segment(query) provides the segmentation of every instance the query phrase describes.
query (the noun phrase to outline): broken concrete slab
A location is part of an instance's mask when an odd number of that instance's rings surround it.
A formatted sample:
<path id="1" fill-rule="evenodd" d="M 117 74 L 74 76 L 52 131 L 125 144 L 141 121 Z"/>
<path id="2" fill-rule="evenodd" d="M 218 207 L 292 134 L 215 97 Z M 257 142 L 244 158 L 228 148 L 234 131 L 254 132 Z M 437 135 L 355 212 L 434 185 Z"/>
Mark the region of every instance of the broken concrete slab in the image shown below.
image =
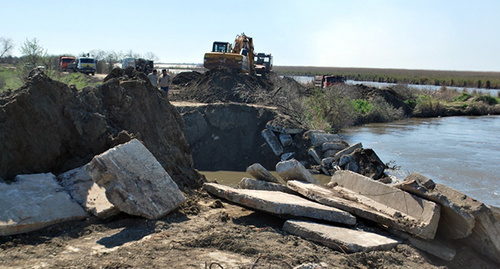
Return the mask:
<path id="1" fill-rule="evenodd" d="M 339 186 L 335 186 L 330 188 L 326 188 L 318 185 L 297 181 L 287 181 L 288 188 L 297 192 L 310 199 L 326 205 L 332 206 L 369 220 L 418 236 L 425 238 L 431 238 L 434 234 L 435 228 L 417 219 L 391 207 L 373 200 L 350 190 Z"/>
<path id="2" fill-rule="evenodd" d="M 58 178 L 65 189 L 75 201 L 76 201 L 89 213 L 102 219 L 118 214 L 121 211 L 111 203 L 108 200 L 105 193 L 105 188 L 101 187 L 96 183 L 92 179 L 88 173 L 85 166 L 84 166 L 71 170 L 59 175 Z"/>
<path id="3" fill-rule="evenodd" d="M 313 241 L 337 250 L 349 252 L 365 252 L 379 250 L 390 250 L 400 243 L 400 242 L 391 238 L 374 233 L 346 228 L 338 227 L 306 221 L 294 220 L 287 220 L 282 228 L 289 233 L 302 237 L 310 241 Z"/>
<path id="4" fill-rule="evenodd" d="M 278 139 L 274 133 L 274 132 L 268 129 L 265 129 L 261 131 L 261 135 L 263 136 L 267 143 L 271 148 L 276 156 L 280 156 L 283 152 L 284 151 L 283 147 Z"/>
<path id="5" fill-rule="evenodd" d="M 356 149 L 364 147 L 362 145 L 362 143 L 357 143 L 338 152 L 333 156 L 337 162 L 343 155 L 350 154 L 356 150 Z"/>
<path id="6" fill-rule="evenodd" d="M 287 147 L 291 145 L 293 141 L 293 139 L 291 135 L 286 133 L 280 133 L 279 135 L 279 139 L 282 145 L 282 146 Z"/>
<path id="7" fill-rule="evenodd" d="M 276 170 L 279 175 L 286 181 L 291 180 L 296 180 L 308 182 L 319 185 L 320 183 L 300 162 L 292 158 L 291 160 L 279 162 L 276 166 Z"/>
<path id="8" fill-rule="evenodd" d="M 317 147 L 322 145 L 323 143 L 328 142 L 342 142 L 340 135 L 336 134 L 327 133 L 323 131 L 313 130 L 314 131 L 309 131 L 305 134 L 309 139 L 312 145 L 312 146 Z"/>
<path id="9" fill-rule="evenodd" d="M 469 212 L 467 207 L 464 208 L 463 200 L 464 194 L 441 184 L 435 184 L 430 178 L 415 172 L 405 178 L 403 182 L 394 185 L 395 187 L 435 202 L 441 205 L 441 216 L 437 233 L 442 236 L 449 239 L 457 239 L 464 238 L 470 235 L 475 224 L 474 216 Z"/>
<path id="10" fill-rule="evenodd" d="M 81 206 L 71 199 L 68 193 L 64 191 L 63 187 L 58 184 L 55 176 L 51 173 L 42 174 L 20 175 L 16 176 L 14 183 L 10 184 L 0 183 L 0 236 L 19 234 L 37 230 L 54 224 L 72 220 L 77 220 L 84 219 L 88 216 Z"/>
<path id="11" fill-rule="evenodd" d="M 162 217 L 179 206 L 186 199 L 170 176 L 147 148 L 138 139 L 134 139 L 129 142 L 115 147 L 93 158 L 91 162 L 87 165 L 87 169 L 94 182 L 106 189 L 106 195 L 109 201 L 124 212 L 133 215 L 142 216 L 149 219 L 157 219 Z"/>
<path id="12" fill-rule="evenodd" d="M 283 185 L 270 182 L 262 180 L 248 178 L 244 177 L 239 183 L 237 187 L 241 189 L 265 190 L 272 191 L 279 191 L 293 194 L 297 194 L 296 193 L 285 186 Z"/>
<path id="13" fill-rule="evenodd" d="M 375 181 L 365 176 L 349 171 L 336 171 L 328 185 L 330 187 L 339 186 L 350 190 L 399 211 L 416 219 L 426 224 L 425 233 L 418 236 L 427 239 L 433 239 L 437 229 L 440 216 L 440 206 L 433 202 L 424 199 L 383 183 Z"/>
<path id="14" fill-rule="evenodd" d="M 344 142 L 325 142 L 321 144 L 321 148 L 322 152 L 325 152 L 329 150 L 333 150 L 338 151 L 342 150 L 348 147 Z"/>
<path id="15" fill-rule="evenodd" d="M 356 218 L 347 212 L 328 206 L 313 202 L 298 196 L 282 192 L 276 191 L 253 190 L 237 189 L 214 183 L 204 183 L 204 189 L 210 193 L 221 198 L 234 202 L 247 207 L 282 216 L 292 216 L 305 217 L 352 225 L 356 224 Z"/>
<path id="16" fill-rule="evenodd" d="M 246 172 L 253 176 L 255 179 L 262 180 L 275 183 L 282 183 L 280 180 L 275 177 L 265 168 L 259 163 L 255 163 L 246 168 Z"/>
<path id="17" fill-rule="evenodd" d="M 444 260 L 449 261 L 453 260 L 456 255 L 456 250 L 450 241 L 447 241 L 440 238 L 430 239 L 425 239 L 414 237 L 407 233 L 397 230 L 393 228 L 389 228 L 389 232 L 394 235 L 398 237 L 408 241 L 414 247 L 430 254 Z"/>
<path id="18" fill-rule="evenodd" d="M 316 164 L 321 165 L 321 159 L 318 154 L 314 149 L 315 148 L 310 148 L 308 151 L 308 153 L 313 159 L 316 163 Z"/>
<path id="19" fill-rule="evenodd" d="M 286 161 L 292 158 L 292 156 L 296 153 L 292 152 L 287 152 L 289 153 L 285 153 L 281 155 L 281 161 Z"/>

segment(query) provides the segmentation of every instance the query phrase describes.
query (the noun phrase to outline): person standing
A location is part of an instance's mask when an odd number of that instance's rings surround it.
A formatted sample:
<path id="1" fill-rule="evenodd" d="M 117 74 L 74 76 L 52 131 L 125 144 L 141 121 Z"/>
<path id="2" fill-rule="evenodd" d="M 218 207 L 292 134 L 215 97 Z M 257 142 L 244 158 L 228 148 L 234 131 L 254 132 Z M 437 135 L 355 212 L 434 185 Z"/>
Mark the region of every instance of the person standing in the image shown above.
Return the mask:
<path id="1" fill-rule="evenodd" d="M 153 72 L 148 75 L 148 77 L 153 86 L 158 87 L 158 79 L 157 70 L 155 70 L 157 69 L 153 70 Z"/>
<path id="2" fill-rule="evenodd" d="M 167 94 L 168 96 L 169 86 L 171 81 L 166 69 L 164 69 L 163 68 L 162 73 L 159 78 L 159 83 L 160 89 L 164 90 Z"/>

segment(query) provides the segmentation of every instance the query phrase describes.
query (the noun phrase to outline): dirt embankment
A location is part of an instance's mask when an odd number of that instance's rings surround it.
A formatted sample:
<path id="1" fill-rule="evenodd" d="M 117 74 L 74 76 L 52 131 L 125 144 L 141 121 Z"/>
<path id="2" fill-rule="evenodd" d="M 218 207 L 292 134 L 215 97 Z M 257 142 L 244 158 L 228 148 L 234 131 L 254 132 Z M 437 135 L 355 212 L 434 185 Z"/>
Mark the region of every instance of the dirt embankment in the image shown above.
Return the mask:
<path id="1" fill-rule="evenodd" d="M 99 154 L 116 145 L 126 142 L 135 136 L 143 141 L 180 187 L 187 190 L 201 186 L 201 176 L 194 170 L 190 149 L 184 134 L 184 122 L 173 106 L 169 103 L 166 95 L 152 86 L 147 79 L 138 77 L 130 69 L 128 75 L 122 70 L 116 69 L 105 79 L 106 83 L 99 87 L 88 87 L 79 91 L 67 85 L 50 79 L 43 72 L 36 72 L 32 74 L 29 82 L 17 91 L 1 93 L 0 100 L 0 177 L 10 181 L 18 174 L 50 172 L 57 174 L 83 165 L 89 162 L 93 156 Z"/>

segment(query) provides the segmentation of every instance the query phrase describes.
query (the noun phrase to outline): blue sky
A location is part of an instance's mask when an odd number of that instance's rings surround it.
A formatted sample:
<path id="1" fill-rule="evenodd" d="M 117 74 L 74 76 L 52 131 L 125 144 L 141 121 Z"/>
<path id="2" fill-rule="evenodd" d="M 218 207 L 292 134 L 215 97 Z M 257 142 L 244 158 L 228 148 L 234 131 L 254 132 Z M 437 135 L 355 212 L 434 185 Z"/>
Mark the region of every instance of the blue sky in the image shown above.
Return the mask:
<path id="1" fill-rule="evenodd" d="M 161 62 L 174 63 L 201 63 L 205 52 L 210 50 L 213 41 L 234 41 L 235 36 L 243 32 L 254 39 L 254 45 L 257 52 L 273 53 L 275 65 L 424 69 L 447 70 L 500 71 L 500 21 L 497 15 L 500 9 L 500 1 L 494 0 L 465 1 L 461 0 L 339 0 L 279 1 L 265 0 L 245 1 L 233 0 L 203 1 L 199 0 L 157 1 L 93 1 L 56 1 L 0 0 L 0 37 L 13 39 L 15 46 L 12 54 L 20 56 L 19 48 L 26 40 L 36 38 L 49 54 L 78 54 L 97 49 L 106 51 L 144 53 L 151 52 L 158 56 Z"/>

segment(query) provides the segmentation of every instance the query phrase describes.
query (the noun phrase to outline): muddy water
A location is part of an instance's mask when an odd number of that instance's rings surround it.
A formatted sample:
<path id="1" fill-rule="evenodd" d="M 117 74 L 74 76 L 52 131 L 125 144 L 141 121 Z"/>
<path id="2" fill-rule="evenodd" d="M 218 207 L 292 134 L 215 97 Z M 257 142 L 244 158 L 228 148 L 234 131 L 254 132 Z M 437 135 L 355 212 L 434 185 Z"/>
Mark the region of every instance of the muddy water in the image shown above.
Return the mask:
<path id="1" fill-rule="evenodd" d="M 484 116 L 480 117 L 454 117 L 419 119 L 413 119 L 383 124 L 370 124 L 346 130 L 343 134 L 344 139 L 351 144 L 361 142 L 365 148 L 373 148 L 383 162 L 394 161 L 401 169 L 392 174 L 403 178 L 408 174 L 415 171 L 430 177 L 436 182 L 445 184 L 489 205 L 500 206 L 500 116 Z"/>

